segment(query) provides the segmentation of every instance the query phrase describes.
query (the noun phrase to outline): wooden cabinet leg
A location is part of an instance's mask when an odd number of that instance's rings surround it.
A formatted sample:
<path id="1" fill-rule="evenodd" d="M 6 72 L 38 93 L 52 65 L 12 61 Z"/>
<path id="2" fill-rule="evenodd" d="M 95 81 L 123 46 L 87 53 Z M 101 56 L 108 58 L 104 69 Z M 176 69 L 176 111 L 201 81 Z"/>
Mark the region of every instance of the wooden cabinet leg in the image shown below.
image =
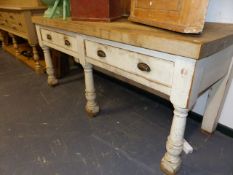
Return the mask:
<path id="1" fill-rule="evenodd" d="M 87 64 L 84 66 L 85 80 L 85 84 L 86 88 L 85 93 L 87 101 L 86 108 L 86 110 L 89 116 L 91 117 L 95 117 L 99 112 L 99 107 L 97 103 L 96 102 L 96 95 L 94 85 L 93 73 L 92 66 L 91 64 Z"/>
<path id="2" fill-rule="evenodd" d="M 19 55 L 20 54 L 18 44 L 16 38 L 16 36 L 12 34 L 11 34 L 13 45 L 14 48 L 16 52 L 16 55 Z"/>
<path id="3" fill-rule="evenodd" d="M 8 44 L 8 37 L 6 32 L 4 31 L 0 31 L 0 39 L 2 42 L 2 48 L 4 49 Z"/>
<path id="4" fill-rule="evenodd" d="M 184 139 L 184 135 L 186 123 L 186 121 L 188 113 L 188 109 L 180 108 L 181 107 L 174 106 L 174 115 L 170 133 L 167 140 L 166 147 L 167 151 L 161 161 L 161 167 L 162 171 L 169 175 L 173 175 L 176 174 L 180 167 L 182 161 L 181 160 L 181 156 L 180 158 L 183 149 Z"/>
<path id="5" fill-rule="evenodd" d="M 42 71 L 43 71 L 41 66 L 39 62 L 39 57 L 38 52 L 36 46 L 37 45 L 31 45 L 33 52 L 33 58 L 35 62 L 35 69 L 36 73 L 42 73 Z"/>
<path id="6" fill-rule="evenodd" d="M 48 85 L 53 86 L 57 85 L 58 83 L 58 81 L 55 76 L 55 73 L 51 57 L 49 49 L 47 46 L 42 46 L 43 51 L 45 59 L 46 67 L 46 71 L 48 75 Z"/>

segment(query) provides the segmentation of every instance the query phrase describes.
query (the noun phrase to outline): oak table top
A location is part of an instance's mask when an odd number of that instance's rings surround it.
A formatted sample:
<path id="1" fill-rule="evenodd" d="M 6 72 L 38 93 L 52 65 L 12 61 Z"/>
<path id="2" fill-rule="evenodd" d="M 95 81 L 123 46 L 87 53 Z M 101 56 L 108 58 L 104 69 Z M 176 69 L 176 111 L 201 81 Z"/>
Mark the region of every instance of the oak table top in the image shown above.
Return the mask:
<path id="1" fill-rule="evenodd" d="M 182 34 L 153 27 L 147 26 L 141 24 L 133 23 L 125 19 L 121 19 L 110 23 L 104 22 L 73 21 L 70 19 L 64 21 L 61 19 L 48 19 L 41 16 L 33 16 L 33 22 L 41 25 L 78 33 L 91 36 L 135 46 L 149 49 L 163 52 L 186 57 L 192 58 L 197 60 L 211 55 L 233 44 L 233 24 L 207 23 L 206 22 L 204 30 L 202 34 Z"/>

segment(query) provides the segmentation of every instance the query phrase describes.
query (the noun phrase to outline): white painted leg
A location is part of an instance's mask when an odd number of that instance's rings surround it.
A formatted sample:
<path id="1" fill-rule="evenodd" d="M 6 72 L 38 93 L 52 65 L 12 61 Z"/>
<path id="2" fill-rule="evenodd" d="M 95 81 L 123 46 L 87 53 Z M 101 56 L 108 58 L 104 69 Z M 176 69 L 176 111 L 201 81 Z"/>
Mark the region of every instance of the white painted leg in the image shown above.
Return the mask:
<path id="1" fill-rule="evenodd" d="M 44 46 L 42 47 L 44 54 L 46 66 L 46 70 L 48 75 L 48 83 L 50 86 L 54 86 L 58 84 L 58 80 L 56 78 L 54 74 L 54 69 L 50 53 L 49 48 L 46 46 Z"/>
<path id="2" fill-rule="evenodd" d="M 180 108 L 181 107 L 174 106 L 174 115 L 172 124 L 170 134 L 167 141 L 166 146 L 167 151 L 161 162 L 161 167 L 162 171 L 169 175 L 173 175 L 176 174 L 179 169 L 181 165 L 181 156 L 180 158 L 183 149 L 184 139 L 184 135 L 186 123 L 186 121 L 188 113 L 188 109 Z"/>
<path id="3" fill-rule="evenodd" d="M 230 77 L 233 77 L 233 69 L 232 71 L 233 64 L 233 60 L 232 58 L 231 64 L 228 71 L 227 75 L 221 80 L 212 86 L 210 91 L 207 103 L 207 106 L 204 115 L 202 125 L 202 130 L 210 134 L 214 132 L 217 126 L 222 108 L 223 107 L 224 99 L 228 90 L 229 86 L 228 82 Z"/>
<path id="4" fill-rule="evenodd" d="M 32 44 L 31 46 L 33 51 L 33 58 L 35 62 L 35 69 L 36 73 L 42 73 L 42 68 L 39 62 L 39 57 L 38 52 L 36 47 L 37 46 Z"/>
<path id="5" fill-rule="evenodd" d="M 95 117 L 99 112 L 99 107 L 97 103 L 96 102 L 96 95 L 94 85 L 93 74 L 92 65 L 90 64 L 86 64 L 84 67 L 85 79 L 86 91 L 85 89 L 86 100 L 87 98 L 86 110 L 89 116 L 91 117 Z"/>
<path id="6" fill-rule="evenodd" d="M 219 118 L 219 110 L 222 102 L 223 96 L 224 98 L 224 93 L 227 81 L 228 80 L 224 79 L 218 82 L 211 87 L 208 97 L 207 106 L 204 115 L 202 123 L 202 130 L 210 134 L 214 132 L 217 126 Z"/>

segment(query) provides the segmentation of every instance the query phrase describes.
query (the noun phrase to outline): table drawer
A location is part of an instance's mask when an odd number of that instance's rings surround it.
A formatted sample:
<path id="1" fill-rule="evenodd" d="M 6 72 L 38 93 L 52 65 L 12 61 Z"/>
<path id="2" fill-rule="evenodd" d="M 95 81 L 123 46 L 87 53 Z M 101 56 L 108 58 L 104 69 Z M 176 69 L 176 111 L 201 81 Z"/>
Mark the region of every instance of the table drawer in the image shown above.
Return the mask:
<path id="1" fill-rule="evenodd" d="M 7 13 L 7 17 L 6 15 L 8 22 L 9 20 L 9 24 L 10 23 L 16 24 L 23 23 L 23 18 L 22 13 L 18 12 L 11 12 Z"/>
<path id="2" fill-rule="evenodd" d="M 6 28 L 10 28 L 8 29 L 16 31 L 19 32 L 24 33 L 28 30 L 26 30 L 26 26 L 24 18 L 22 13 L 18 12 L 0 12 L 0 25 Z"/>
<path id="3" fill-rule="evenodd" d="M 105 45 L 90 41 L 86 40 L 85 42 L 86 50 L 86 56 L 92 59 L 97 60 L 100 62 L 107 64 L 125 71 L 142 77 L 150 81 L 165 85 L 166 86 L 171 87 L 172 83 L 174 68 L 174 62 L 144 55 L 134 52 L 114 47 L 107 45 Z"/>
<path id="4" fill-rule="evenodd" d="M 61 47 L 71 51 L 77 52 L 77 50 L 78 46 L 77 41 L 75 36 L 68 35 L 63 33 L 60 33 L 52 31 L 45 29 L 41 29 L 41 34 L 42 40 L 53 44 Z"/>

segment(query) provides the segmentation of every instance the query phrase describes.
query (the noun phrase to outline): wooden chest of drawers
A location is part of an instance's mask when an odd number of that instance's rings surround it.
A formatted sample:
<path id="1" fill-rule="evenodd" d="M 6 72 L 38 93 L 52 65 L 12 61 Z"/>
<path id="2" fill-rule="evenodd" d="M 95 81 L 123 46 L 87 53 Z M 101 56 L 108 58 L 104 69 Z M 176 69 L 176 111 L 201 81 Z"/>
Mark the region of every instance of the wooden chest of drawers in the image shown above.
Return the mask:
<path id="1" fill-rule="evenodd" d="M 18 33 L 18 35 L 24 37 L 22 38 L 27 38 L 26 21 L 24 17 L 24 13 L 22 12 L 13 12 L 1 11 L 0 14 L 0 20 L 1 18 L 0 26 L 4 29 L 8 29 L 8 31 L 14 31 Z"/>
<path id="2" fill-rule="evenodd" d="M 25 1 L 25 0 L 19 5 L 13 5 L 13 0 L 10 0 L 8 6 L 6 6 L 7 2 L 4 0 L 0 2 L 0 30 L 6 32 L 12 37 L 13 43 L 15 50 L 15 54 L 18 55 L 20 54 L 19 46 L 18 46 L 16 37 L 20 37 L 26 39 L 32 48 L 33 52 L 33 56 L 35 63 L 34 70 L 35 68 L 36 72 L 42 72 L 42 67 L 41 67 L 39 62 L 39 58 L 36 47 L 38 44 L 35 27 L 32 22 L 32 16 L 42 14 L 46 8 L 45 6 L 36 6 L 34 5 L 38 5 L 39 1 L 30 1 L 33 6 L 26 6 L 29 1 Z M 2 45 L 6 46 L 6 43 Z M 35 4 L 32 3 L 34 2 Z"/>
<path id="3" fill-rule="evenodd" d="M 171 30 L 184 33 L 198 33 L 202 32 L 205 20 L 205 17 L 209 0 L 153 0 L 131 0 L 131 12 L 130 19 L 131 21 L 138 22 L 146 24 Z"/>

